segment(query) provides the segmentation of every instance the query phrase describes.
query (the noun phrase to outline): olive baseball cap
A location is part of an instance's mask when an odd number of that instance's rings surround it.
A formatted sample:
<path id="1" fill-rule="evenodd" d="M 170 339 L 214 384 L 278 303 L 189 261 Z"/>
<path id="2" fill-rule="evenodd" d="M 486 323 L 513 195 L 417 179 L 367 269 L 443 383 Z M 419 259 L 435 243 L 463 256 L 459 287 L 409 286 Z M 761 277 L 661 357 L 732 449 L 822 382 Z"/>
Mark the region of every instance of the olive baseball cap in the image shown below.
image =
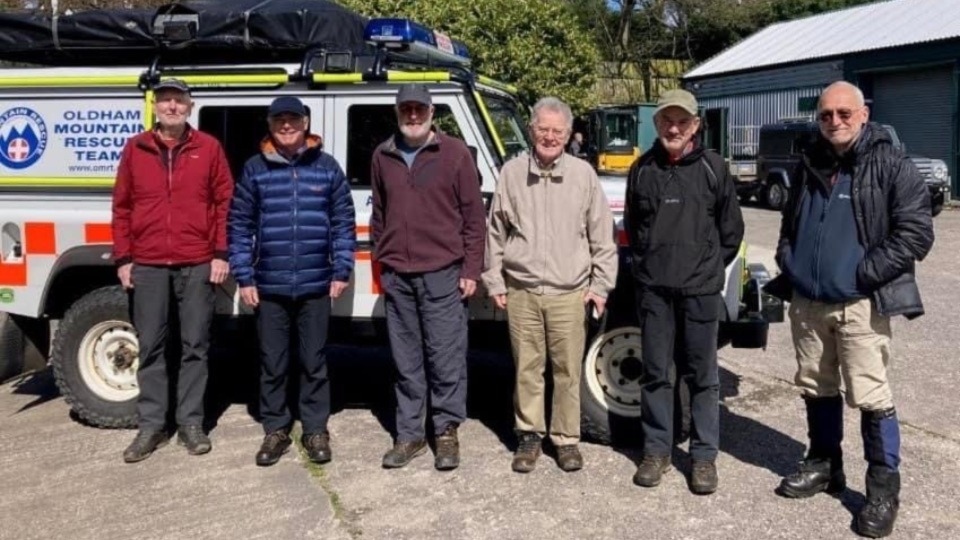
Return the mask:
<path id="1" fill-rule="evenodd" d="M 170 78 L 162 80 L 155 84 L 154 84 L 152 89 L 156 92 L 162 90 L 174 90 L 190 95 L 190 88 L 183 80 L 175 78 Z"/>
<path id="2" fill-rule="evenodd" d="M 665 91 L 659 98 L 654 114 L 657 114 L 670 107 L 678 107 L 686 111 L 692 115 L 698 116 L 698 104 L 696 99 L 693 94 L 685 90 L 679 89 Z"/>

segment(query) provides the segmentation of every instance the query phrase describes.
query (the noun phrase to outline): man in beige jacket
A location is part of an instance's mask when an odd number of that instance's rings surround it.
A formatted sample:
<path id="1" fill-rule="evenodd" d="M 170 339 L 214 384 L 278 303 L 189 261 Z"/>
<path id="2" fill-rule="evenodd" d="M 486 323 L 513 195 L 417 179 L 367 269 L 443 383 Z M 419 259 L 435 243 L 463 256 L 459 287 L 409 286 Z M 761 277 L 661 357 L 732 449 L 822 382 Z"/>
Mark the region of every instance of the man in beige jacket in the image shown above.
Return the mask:
<path id="1" fill-rule="evenodd" d="M 557 450 L 557 463 L 563 471 L 578 471 L 584 463 L 577 446 L 580 436 L 580 381 L 588 310 L 602 316 L 607 296 L 615 285 L 618 263 L 613 231 L 613 218 L 596 174 L 588 162 L 563 152 L 572 130 L 572 112 L 567 104 L 549 96 L 536 103 L 529 129 L 535 144 L 534 153 L 524 153 L 504 164 L 495 193 L 487 239 L 486 269 L 481 279 L 497 307 L 508 311 L 510 338 L 516 366 L 515 421 L 520 443 L 511 466 L 516 473 L 534 470 L 545 434 L 544 371 L 548 355 L 552 361 L 554 387 L 549 435 Z"/>

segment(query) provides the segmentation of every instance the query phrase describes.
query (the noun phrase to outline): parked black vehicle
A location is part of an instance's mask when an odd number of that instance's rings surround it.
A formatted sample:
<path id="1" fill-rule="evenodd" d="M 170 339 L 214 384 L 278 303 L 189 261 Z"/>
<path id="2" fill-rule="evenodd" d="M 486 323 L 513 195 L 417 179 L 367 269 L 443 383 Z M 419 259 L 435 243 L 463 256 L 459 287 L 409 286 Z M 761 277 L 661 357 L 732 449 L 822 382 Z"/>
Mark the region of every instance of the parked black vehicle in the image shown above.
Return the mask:
<path id="1" fill-rule="evenodd" d="M 790 185 L 790 175 L 800 160 L 800 150 L 806 145 L 812 142 L 818 131 L 817 123 L 808 121 L 785 121 L 761 126 L 757 158 L 757 174 L 761 184 L 758 201 L 773 209 L 780 210 L 786 204 Z M 932 215 L 937 216 L 942 210 L 951 184 L 947 166 L 942 160 L 907 154 L 917 168 L 929 189 L 931 197 Z M 906 149 L 893 126 L 882 124 L 890 135 L 895 146 L 906 152 Z"/>

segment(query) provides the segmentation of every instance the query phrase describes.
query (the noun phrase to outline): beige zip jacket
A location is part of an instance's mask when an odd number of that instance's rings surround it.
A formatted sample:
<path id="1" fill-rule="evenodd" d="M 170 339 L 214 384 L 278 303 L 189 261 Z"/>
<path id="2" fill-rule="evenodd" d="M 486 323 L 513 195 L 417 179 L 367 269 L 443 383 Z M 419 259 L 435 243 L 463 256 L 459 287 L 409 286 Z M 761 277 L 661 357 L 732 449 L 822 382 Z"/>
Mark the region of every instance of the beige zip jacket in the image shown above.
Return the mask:
<path id="1" fill-rule="evenodd" d="M 523 153 L 503 165 L 493 200 L 488 231 L 483 282 L 490 296 L 506 293 L 508 287 L 522 289 L 536 294 L 555 295 L 586 288 L 605 299 L 616 284 L 618 261 L 613 229 L 614 219 L 596 173 L 586 161 L 565 153 L 548 169 L 541 168 L 531 154 Z"/>

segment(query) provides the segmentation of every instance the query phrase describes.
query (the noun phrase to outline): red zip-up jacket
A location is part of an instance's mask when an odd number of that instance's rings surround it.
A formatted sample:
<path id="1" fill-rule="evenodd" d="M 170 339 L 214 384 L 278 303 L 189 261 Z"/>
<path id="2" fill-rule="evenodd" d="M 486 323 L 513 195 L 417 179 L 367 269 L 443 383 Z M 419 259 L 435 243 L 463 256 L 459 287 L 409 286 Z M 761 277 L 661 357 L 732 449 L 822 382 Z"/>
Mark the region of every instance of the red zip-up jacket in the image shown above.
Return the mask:
<path id="1" fill-rule="evenodd" d="M 144 132 L 129 139 L 121 156 L 113 194 L 112 232 L 113 236 L 113 258 L 117 266 L 132 262 L 148 265 L 168 266 L 202 264 L 215 258 L 227 260 L 226 221 L 234 185 L 228 162 L 220 144 L 214 137 L 187 126 L 187 130 L 178 142 L 170 146 L 162 143 L 155 131 Z"/>

